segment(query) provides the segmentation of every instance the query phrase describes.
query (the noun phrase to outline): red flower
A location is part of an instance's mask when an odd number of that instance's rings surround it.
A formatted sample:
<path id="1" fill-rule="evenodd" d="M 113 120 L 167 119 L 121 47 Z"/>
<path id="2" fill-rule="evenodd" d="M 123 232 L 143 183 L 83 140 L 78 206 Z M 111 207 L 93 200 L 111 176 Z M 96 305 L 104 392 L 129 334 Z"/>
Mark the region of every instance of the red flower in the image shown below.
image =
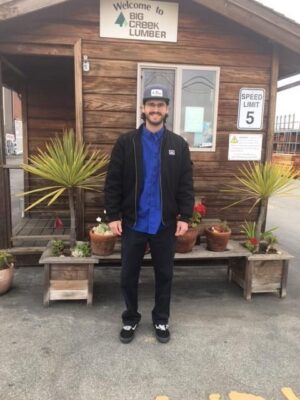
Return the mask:
<path id="1" fill-rule="evenodd" d="M 258 240 L 254 237 L 250 238 L 249 237 L 249 241 L 252 245 L 256 246 L 258 244 Z"/>
<path id="2" fill-rule="evenodd" d="M 63 224 L 62 220 L 58 217 L 56 217 L 54 224 L 54 229 L 58 229 L 63 228 L 64 225 Z"/>
<path id="3" fill-rule="evenodd" d="M 205 216 L 206 214 L 206 208 L 204 204 L 200 202 L 196 204 L 195 204 L 194 208 L 194 212 L 198 212 L 201 216 Z"/>

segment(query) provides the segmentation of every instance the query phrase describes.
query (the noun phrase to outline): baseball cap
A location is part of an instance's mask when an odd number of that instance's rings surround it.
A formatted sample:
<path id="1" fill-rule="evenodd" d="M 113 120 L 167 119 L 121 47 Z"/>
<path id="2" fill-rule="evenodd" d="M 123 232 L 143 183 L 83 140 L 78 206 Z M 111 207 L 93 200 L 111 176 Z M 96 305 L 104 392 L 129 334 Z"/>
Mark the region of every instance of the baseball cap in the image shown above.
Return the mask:
<path id="1" fill-rule="evenodd" d="M 160 99 L 164 100 L 168 105 L 169 103 L 169 95 L 168 90 L 164 85 L 158 84 L 151 84 L 144 89 L 143 101 L 144 105 L 146 101 L 152 99 L 158 100 Z"/>

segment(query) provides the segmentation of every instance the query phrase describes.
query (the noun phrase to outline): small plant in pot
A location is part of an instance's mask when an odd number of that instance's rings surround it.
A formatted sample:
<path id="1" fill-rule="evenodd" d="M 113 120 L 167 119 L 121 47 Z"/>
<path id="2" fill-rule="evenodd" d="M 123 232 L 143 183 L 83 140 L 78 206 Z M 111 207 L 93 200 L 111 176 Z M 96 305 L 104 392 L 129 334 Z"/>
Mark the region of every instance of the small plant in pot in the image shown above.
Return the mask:
<path id="1" fill-rule="evenodd" d="M 7 292 L 11 287 L 13 281 L 14 271 L 14 260 L 13 256 L 9 253 L 5 251 L 0 251 L 0 295 L 1 295 Z"/>
<path id="2" fill-rule="evenodd" d="M 51 243 L 51 247 L 52 255 L 55 257 L 70 256 L 78 258 L 85 257 L 90 257 L 91 255 L 91 251 L 90 244 L 89 242 L 81 241 L 76 241 L 75 245 L 71 248 L 69 248 L 63 240 L 52 240 Z"/>
<path id="3" fill-rule="evenodd" d="M 189 222 L 189 228 L 185 234 L 176 238 L 175 252 L 182 253 L 186 253 L 191 252 L 196 243 L 198 237 L 201 232 L 199 227 L 200 225 L 202 216 L 206 214 L 206 207 L 200 201 L 194 205 L 193 214 Z"/>
<path id="4" fill-rule="evenodd" d="M 243 244 L 251 253 L 256 254 L 280 254 L 280 251 L 276 247 L 277 241 L 277 237 L 272 232 L 277 229 L 276 227 L 268 230 L 260 234 L 260 238 L 258 242 L 255 236 L 256 228 L 256 222 L 249 221 L 245 221 L 245 223 L 241 227 L 241 232 L 246 236 L 246 240 Z"/>
<path id="5" fill-rule="evenodd" d="M 27 211 L 45 201 L 49 207 L 63 195 L 67 195 L 70 217 L 70 243 L 55 243 L 52 248 L 51 241 L 43 253 L 39 262 L 44 265 L 44 305 L 48 306 L 51 300 L 76 300 L 83 299 L 87 300 L 87 304 L 92 304 L 93 288 L 93 271 L 94 265 L 98 260 L 94 257 L 88 257 L 89 251 L 89 244 L 76 241 L 77 237 L 76 224 L 76 201 L 80 201 L 77 196 L 78 190 L 87 190 L 100 191 L 101 183 L 106 173 L 103 169 L 107 165 L 109 157 L 98 150 L 92 151 L 80 139 L 76 139 L 73 129 L 64 131 L 62 137 L 53 138 L 44 148 L 38 149 L 36 154 L 29 159 L 29 164 L 22 165 L 24 170 L 42 179 L 41 187 L 26 192 L 21 195 L 39 195 L 41 196 L 26 209 Z M 53 249 L 57 255 L 53 257 Z M 69 250 L 65 253 L 66 245 Z"/>
<path id="6" fill-rule="evenodd" d="M 96 218 L 98 225 L 93 227 L 89 232 L 91 244 L 92 252 L 93 254 L 101 256 L 105 256 L 109 255 L 113 253 L 114 248 L 117 238 L 117 236 L 113 234 L 108 224 L 102 221 L 101 217 Z"/>
<path id="7" fill-rule="evenodd" d="M 227 222 L 225 221 L 224 221 L 220 223 L 212 225 L 212 226 L 205 228 L 205 232 L 207 244 L 207 248 L 208 250 L 218 252 L 225 251 L 227 247 L 231 234 L 231 230 Z"/>
<path id="8" fill-rule="evenodd" d="M 206 215 L 207 211 L 206 206 L 200 201 L 194 205 L 193 214 L 191 220 L 190 219 L 192 228 L 198 228 L 201 222 L 202 218 Z"/>
<path id="9" fill-rule="evenodd" d="M 228 189 L 223 190 L 239 197 L 239 199 L 224 208 L 227 208 L 238 204 L 242 202 L 252 200 L 253 202 L 249 212 L 253 210 L 255 206 L 259 205 L 259 213 L 254 225 L 251 227 L 256 231 L 251 233 L 255 239 L 255 244 L 253 239 L 254 252 L 259 252 L 259 244 L 261 243 L 263 232 L 263 227 L 266 217 L 268 201 L 272 196 L 292 196 L 299 197 L 293 193 L 297 186 L 295 184 L 295 180 L 299 172 L 294 167 L 278 165 L 271 162 L 266 162 L 264 163 L 249 163 L 242 166 L 239 170 L 239 175 L 234 175 L 236 181 L 236 185 L 227 185 Z"/>

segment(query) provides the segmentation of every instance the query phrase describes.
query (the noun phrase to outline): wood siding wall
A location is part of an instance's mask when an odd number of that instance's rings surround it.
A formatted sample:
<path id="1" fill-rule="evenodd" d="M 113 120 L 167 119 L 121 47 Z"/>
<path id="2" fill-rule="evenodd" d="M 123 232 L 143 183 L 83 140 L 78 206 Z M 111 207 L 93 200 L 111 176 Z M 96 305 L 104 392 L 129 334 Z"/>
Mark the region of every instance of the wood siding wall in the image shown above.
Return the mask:
<path id="1" fill-rule="evenodd" d="M 232 181 L 232 176 L 243 163 L 235 161 L 228 161 L 228 134 L 236 131 L 239 91 L 241 87 L 257 87 L 266 89 L 267 100 L 265 105 L 264 128 L 263 132 L 267 132 L 272 54 L 271 45 L 257 35 L 189 1 L 180 0 L 178 43 L 147 42 L 99 38 L 99 0 L 76 1 L 55 7 L 46 13 L 40 13 L 38 22 L 32 17 L 25 19 L 32 29 L 8 35 L 10 48 L 19 54 L 30 51 L 46 54 L 54 54 L 53 45 L 58 54 L 70 54 L 70 48 L 80 37 L 82 41 L 82 53 L 88 56 L 91 64 L 91 71 L 83 74 L 83 107 L 84 111 L 83 124 L 85 141 L 109 153 L 113 144 L 119 135 L 135 126 L 136 117 L 137 65 L 141 62 L 217 66 L 221 67 L 217 128 L 216 152 L 191 152 L 194 163 L 194 184 L 197 197 L 203 199 L 208 209 L 208 217 L 226 219 L 237 234 L 240 230 L 239 226 L 246 218 L 250 219 L 256 216 L 257 210 L 253 211 L 252 216 L 248 215 L 249 203 L 226 210 L 222 210 L 223 206 L 227 205 L 234 199 L 222 191 L 226 184 Z M 43 93 L 40 92 L 40 112 L 44 113 L 47 123 L 41 128 L 34 101 L 30 112 L 29 137 L 30 151 L 52 131 L 54 121 L 49 116 Z M 96 217 L 103 208 L 103 195 L 87 192 L 85 196 L 85 217 L 86 229 L 94 223 Z M 0 53 L 9 47 L 7 38 L 6 43 L 0 44 Z M 61 114 L 53 112 L 52 117 L 60 119 Z"/>

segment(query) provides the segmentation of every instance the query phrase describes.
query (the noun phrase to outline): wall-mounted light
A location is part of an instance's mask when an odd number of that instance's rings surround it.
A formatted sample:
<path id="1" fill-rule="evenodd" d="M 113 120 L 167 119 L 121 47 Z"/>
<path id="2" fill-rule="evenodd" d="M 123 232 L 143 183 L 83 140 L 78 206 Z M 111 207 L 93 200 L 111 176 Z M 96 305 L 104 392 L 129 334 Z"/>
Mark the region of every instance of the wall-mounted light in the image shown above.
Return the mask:
<path id="1" fill-rule="evenodd" d="M 88 56 L 87 55 L 83 55 L 83 65 L 82 63 L 83 71 L 85 72 L 89 72 L 90 70 L 90 63 L 88 59 Z"/>

